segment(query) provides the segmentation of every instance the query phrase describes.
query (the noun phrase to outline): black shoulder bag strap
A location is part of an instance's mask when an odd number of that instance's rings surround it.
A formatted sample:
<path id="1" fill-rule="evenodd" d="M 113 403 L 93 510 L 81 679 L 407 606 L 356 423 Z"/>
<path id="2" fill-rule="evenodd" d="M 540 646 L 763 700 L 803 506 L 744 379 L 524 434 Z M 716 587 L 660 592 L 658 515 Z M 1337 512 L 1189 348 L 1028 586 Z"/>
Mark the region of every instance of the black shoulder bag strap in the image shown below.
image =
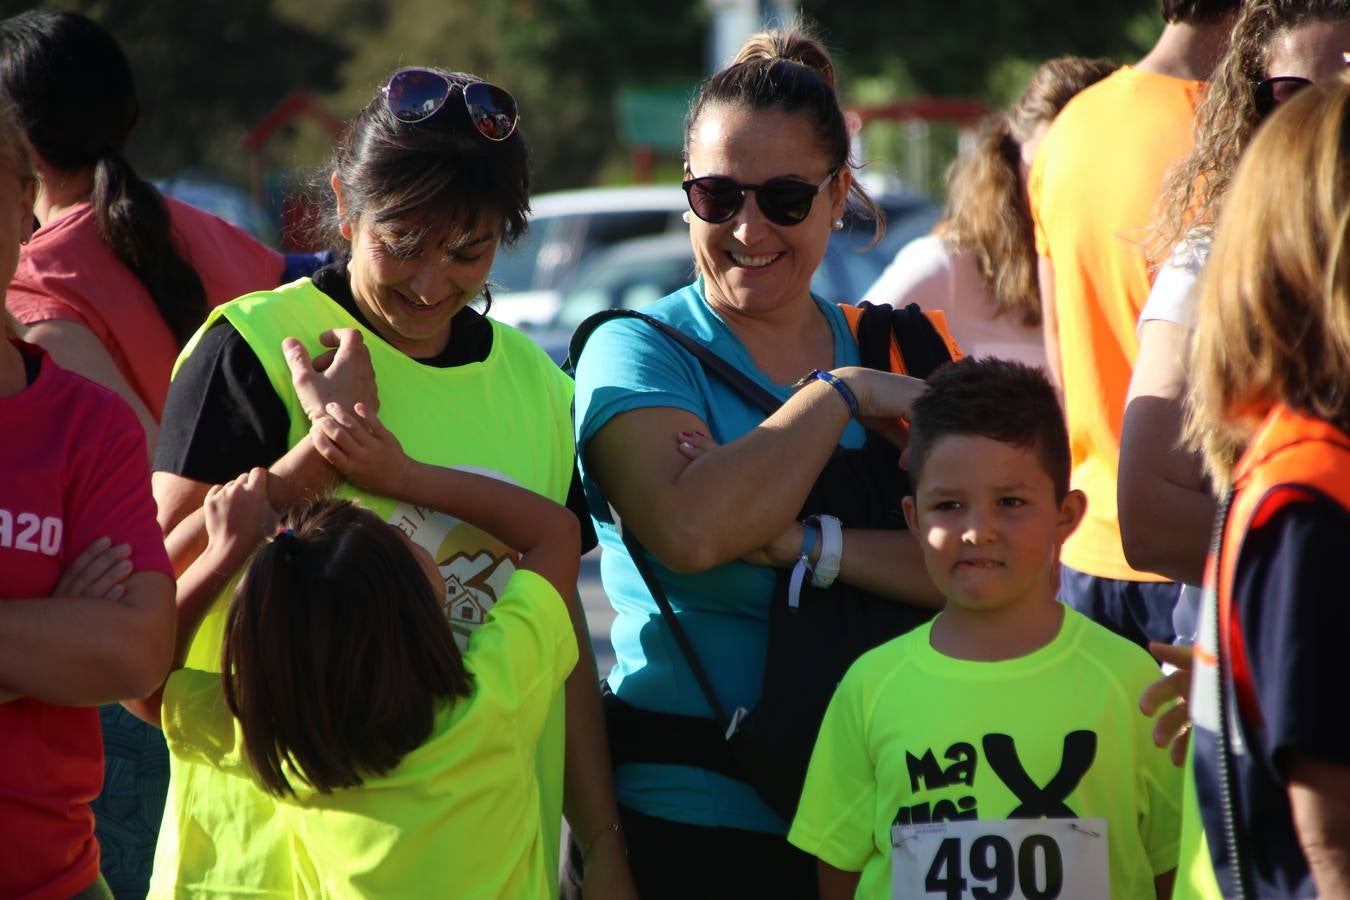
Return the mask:
<path id="1" fill-rule="evenodd" d="M 647 323 L 675 342 L 696 358 L 706 367 L 767 415 L 774 413 L 783 404 L 776 397 L 708 348 L 671 326 L 646 314 L 634 310 L 616 309 L 602 311 L 589 317 L 580 325 L 569 343 L 569 355 L 563 366 L 565 371 L 574 374 L 576 362 L 595 328 L 607 321 L 620 318 L 635 318 Z"/>
<path id="2" fill-rule="evenodd" d="M 618 318 L 635 318 L 644 321 L 681 346 L 732 388 L 769 416 L 781 406 L 781 402 L 769 392 L 703 345 L 674 328 L 646 314 L 632 310 L 606 310 L 589 317 L 578 327 L 569 344 L 569 354 L 563 368 L 572 373 L 590 334 L 603 322 Z M 620 522 L 622 539 L 629 554 L 687 663 L 716 720 L 725 735 L 731 731 L 731 720 L 718 698 L 690 639 L 674 611 L 645 554 L 645 550 L 635 535 Z"/>

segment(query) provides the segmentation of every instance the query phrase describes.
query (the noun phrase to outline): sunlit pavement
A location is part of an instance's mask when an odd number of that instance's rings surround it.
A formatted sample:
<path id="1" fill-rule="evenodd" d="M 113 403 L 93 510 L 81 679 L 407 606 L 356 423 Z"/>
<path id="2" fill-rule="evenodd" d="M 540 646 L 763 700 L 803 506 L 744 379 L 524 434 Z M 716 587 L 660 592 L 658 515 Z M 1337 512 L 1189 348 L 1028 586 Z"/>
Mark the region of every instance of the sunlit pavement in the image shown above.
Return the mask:
<path id="1" fill-rule="evenodd" d="M 597 660 L 597 671 L 602 678 L 608 673 L 614 661 L 614 654 L 609 640 L 610 628 L 615 616 L 601 586 L 599 569 L 600 551 L 596 549 L 584 556 L 581 561 L 578 585 L 591 636 L 592 646 Z"/>

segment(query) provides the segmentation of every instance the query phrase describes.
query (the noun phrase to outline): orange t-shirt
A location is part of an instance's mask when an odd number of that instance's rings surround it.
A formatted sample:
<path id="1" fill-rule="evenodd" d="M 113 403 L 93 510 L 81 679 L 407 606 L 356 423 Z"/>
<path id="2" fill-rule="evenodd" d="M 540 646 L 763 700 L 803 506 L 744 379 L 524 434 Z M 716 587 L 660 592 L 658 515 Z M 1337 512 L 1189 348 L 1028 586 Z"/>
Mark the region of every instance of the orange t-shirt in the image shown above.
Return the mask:
<path id="1" fill-rule="evenodd" d="M 1053 263 L 1056 319 L 1058 327 L 1064 399 L 1071 447 L 1073 485 L 1089 497 L 1085 520 L 1063 548 L 1062 559 L 1067 566 L 1094 576 L 1133 581 L 1166 581 L 1159 576 L 1132 569 L 1124 558 L 1117 516 L 1117 471 L 1124 404 L 1138 348 L 1136 324 L 1152 285 L 1143 246 L 1149 240 L 1166 169 L 1192 149 L 1194 115 L 1206 85 L 1125 67 L 1076 96 L 1058 116 L 1037 152 L 1028 183 L 1038 253 Z"/>
<path id="2" fill-rule="evenodd" d="M 24 324 L 55 320 L 71 321 L 88 327 L 107 349 L 116 367 L 158 422 L 161 417 L 173 365 L 180 348 L 141 282 L 118 260 L 99 236 L 93 207 L 84 203 L 39 229 L 21 250 L 17 271 L 6 296 L 6 307 Z M 276 287 L 285 267 L 283 256 L 225 220 L 165 196 L 179 250 L 198 272 L 210 308 L 247 293 Z"/>

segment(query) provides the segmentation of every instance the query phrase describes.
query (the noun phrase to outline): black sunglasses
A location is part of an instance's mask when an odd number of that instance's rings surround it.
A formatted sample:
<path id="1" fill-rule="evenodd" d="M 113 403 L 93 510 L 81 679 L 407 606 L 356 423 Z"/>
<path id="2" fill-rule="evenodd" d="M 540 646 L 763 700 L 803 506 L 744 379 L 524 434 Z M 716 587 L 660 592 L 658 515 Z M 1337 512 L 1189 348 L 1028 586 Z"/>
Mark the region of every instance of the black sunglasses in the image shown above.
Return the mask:
<path id="1" fill-rule="evenodd" d="M 1254 89 L 1255 108 L 1259 119 L 1264 119 L 1280 104 L 1304 88 L 1312 84 L 1311 80 L 1297 76 L 1280 76 L 1261 80 L 1256 83 Z"/>
<path id="2" fill-rule="evenodd" d="M 424 122 L 442 109 L 453 92 L 457 91 L 461 94 L 470 120 L 481 135 L 490 141 L 505 141 L 515 132 L 519 117 L 516 102 L 508 91 L 487 82 L 474 82 L 463 85 L 438 72 L 425 69 L 411 68 L 397 71 L 382 90 L 389 109 L 399 121 L 410 124 Z"/>
<path id="3" fill-rule="evenodd" d="M 836 167 L 818 185 L 787 176 L 773 178 L 761 184 L 743 184 L 725 176 L 705 176 L 686 180 L 682 183 L 690 208 L 700 219 L 713 224 L 729 221 L 743 207 L 746 191 L 753 190 L 761 212 L 770 222 L 782 226 L 790 226 L 802 222 L 809 214 L 816 196 L 839 172 Z"/>

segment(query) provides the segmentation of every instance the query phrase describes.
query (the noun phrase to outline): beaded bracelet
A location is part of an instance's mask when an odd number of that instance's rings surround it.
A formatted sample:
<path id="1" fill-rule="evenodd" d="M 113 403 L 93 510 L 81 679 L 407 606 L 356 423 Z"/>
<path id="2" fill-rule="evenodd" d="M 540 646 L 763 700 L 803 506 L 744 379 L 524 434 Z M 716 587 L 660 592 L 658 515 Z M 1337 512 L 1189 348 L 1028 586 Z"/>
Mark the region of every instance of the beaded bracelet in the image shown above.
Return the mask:
<path id="1" fill-rule="evenodd" d="M 847 405 L 851 418 L 860 419 L 860 409 L 855 395 L 845 382 L 829 372 L 816 369 L 808 373 L 793 385 L 794 388 L 800 388 L 814 379 L 820 380 L 831 386 L 841 397 Z"/>

